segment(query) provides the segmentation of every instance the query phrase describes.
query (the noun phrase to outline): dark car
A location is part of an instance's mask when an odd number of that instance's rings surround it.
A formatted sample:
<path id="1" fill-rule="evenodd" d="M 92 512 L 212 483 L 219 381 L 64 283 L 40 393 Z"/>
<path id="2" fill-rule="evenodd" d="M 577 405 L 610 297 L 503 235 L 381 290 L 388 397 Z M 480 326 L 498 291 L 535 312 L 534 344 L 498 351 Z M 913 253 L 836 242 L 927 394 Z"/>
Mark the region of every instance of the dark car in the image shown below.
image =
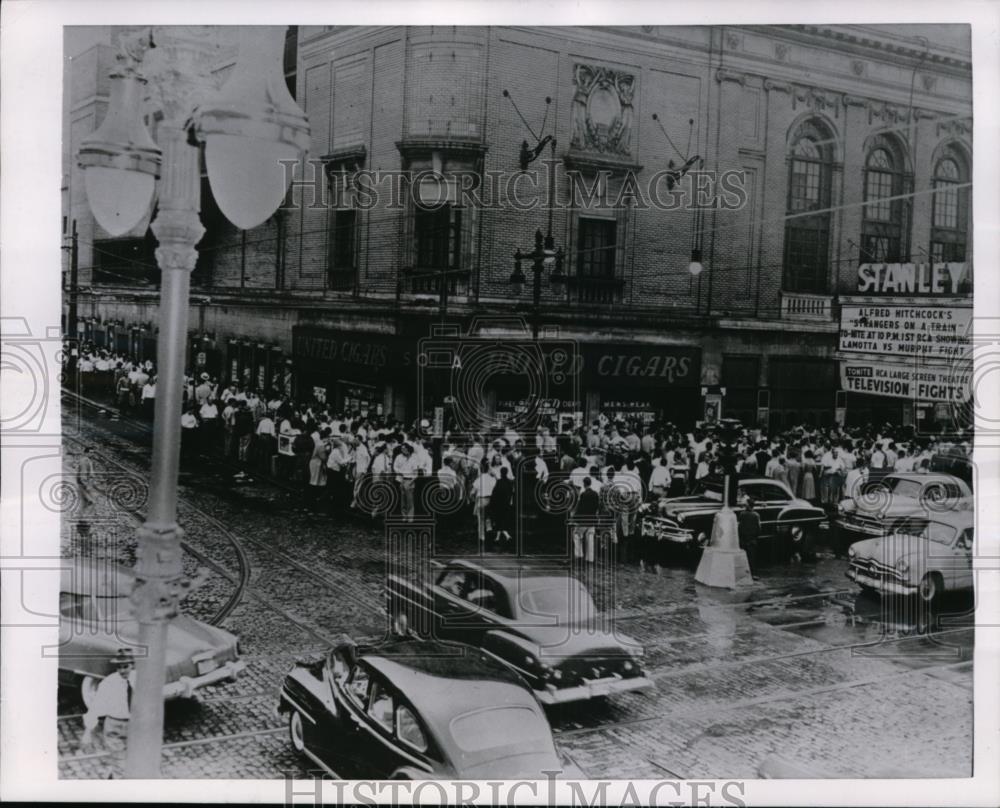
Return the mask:
<path id="1" fill-rule="evenodd" d="M 545 772 L 560 772 L 575 779 L 584 776 L 574 765 L 561 763 L 545 713 L 520 677 L 479 650 L 462 645 L 408 638 L 365 647 L 346 641 L 326 655 L 298 662 L 284 679 L 277 708 L 288 715 L 291 746 L 337 778 L 428 779 L 546 778 Z"/>
<path id="2" fill-rule="evenodd" d="M 805 539 L 807 533 L 816 531 L 826 520 L 825 512 L 807 501 L 795 497 L 785 483 L 770 478 L 748 477 L 737 481 L 737 502 L 742 503 L 747 496 L 752 497 L 761 521 L 760 546 L 775 555 L 791 552 L 793 547 Z M 671 498 L 667 496 L 645 506 L 641 524 L 642 536 L 669 543 L 698 553 L 709 541 L 715 516 L 723 505 L 723 479 L 716 477 L 707 477 L 698 482 L 692 495 Z"/>
<path id="3" fill-rule="evenodd" d="M 586 587 L 576 578 L 551 565 L 505 556 L 495 558 L 457 559 L 445 565 L 436 564 L 432 581 L 414 581 L 392 574 L 387 583 L 387 606 L 396 634 L 413 633 L 478 646 L 524 678 L 544 705 L 569 702 L 651 687 L 653 682 L 644 676 L 640 660 L 642 648 L 635 640 L 605 628 Z"/>

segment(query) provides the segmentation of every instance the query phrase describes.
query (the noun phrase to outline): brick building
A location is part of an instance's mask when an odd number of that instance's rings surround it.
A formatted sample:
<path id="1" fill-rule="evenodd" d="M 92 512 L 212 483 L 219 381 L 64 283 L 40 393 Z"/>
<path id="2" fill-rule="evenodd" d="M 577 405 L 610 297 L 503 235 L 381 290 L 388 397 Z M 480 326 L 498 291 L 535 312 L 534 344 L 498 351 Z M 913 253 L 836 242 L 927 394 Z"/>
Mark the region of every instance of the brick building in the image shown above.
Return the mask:
<path id="1" fill-rule="evenodd" d="M 255 231 L 239 232 L 220 216 L 205 182 L 203 213 L 208 230 L 193 281 L 191 363 L 257 386 L 280 385 L 356 407 L 411 417 L 445 401 L 493 416 L 542 400 L 551 412 L 592 418 L 598 410 L 662 414 L 684 424 L 704 417 L 706 400 L 722 392 L 722 414 L 778 428 L 803 423 L 930 420 L 946 416 L 914 389 L 845 384 L 841 366 L 865 359 L 840 338 L 843 307 L 920 305 L 962 312 L 971 306 L 971 59 L 967 26 L 894 26 L 596 27 L 592 28 L 340 27 L 290 29 L 285 73 L 311 123 L 313 149 L 283 209 Z M 114 30 L 81 45 L 69 34 L 65 207 L 80 232 L 80 310 L 85 335 L 149 351 L 155 338 L 156 277 L 145 223 L 129 239 L 105 239 L 89 214 L 71 153 L 103 115 Z M 528 284 L 518 296 L 511 281 L 516 251 L 530 252 L 536 230 L 549 228 L 549 147 L 522 173 L 520 151 L 548 134 L 556 139 L 551 234 L 563 254 L 564 284 L 541 280 L 541 307 L 533 308 L 531 259 L 521 262 Z M 541 380 L 476 359 L 498 344 L 544 358 L 550 371 Z M 464 378 L 423 366 L 433 328 L 435 349 L 462 342 Z M 899 264 L 916 278 L 912 285 L 859 284 L 859 268 Z M 502 187 L 503 204 L 470 204 L 460 189 L 473 186 L 483 197 Z M 573 357 L 569 374 L 551 372 L 556 345 Z M 703 205 L 670 206 L 670 199 L 695 200 L 695 184 L 704 181 Z M 937 265 L 948 263 L 947 285 L 925 282 Z M 537 324 L 545 338 L 536 349 L 525 323 Z M 445 181 L 415 181 L 432 170 Z M 432 195 L 444 205 L 421 206 Z M 690 272 L 694 256 L 705 270 Z"/>

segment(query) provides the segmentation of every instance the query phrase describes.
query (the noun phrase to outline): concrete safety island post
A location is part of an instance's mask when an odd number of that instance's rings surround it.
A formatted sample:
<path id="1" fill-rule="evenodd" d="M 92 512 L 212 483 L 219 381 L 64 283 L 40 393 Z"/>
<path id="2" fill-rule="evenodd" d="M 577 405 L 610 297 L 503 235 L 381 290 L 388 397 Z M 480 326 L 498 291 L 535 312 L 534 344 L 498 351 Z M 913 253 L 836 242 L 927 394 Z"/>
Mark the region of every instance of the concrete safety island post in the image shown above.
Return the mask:
<path id="1" fill-rule="evenodd" d="M 736 513 L 730 506 L 730 485 L 735 485 L 734 475 L 727 472 L 724 483 L 723 500 L 723 508 L 715 515 L 710 543 L 704 550 L 695 575 L 695 581 L 713 587 L 735 589 L 740 587 L 752 585 L 753 581 L 745 551 L 739 547 L 738 523 Z"/>

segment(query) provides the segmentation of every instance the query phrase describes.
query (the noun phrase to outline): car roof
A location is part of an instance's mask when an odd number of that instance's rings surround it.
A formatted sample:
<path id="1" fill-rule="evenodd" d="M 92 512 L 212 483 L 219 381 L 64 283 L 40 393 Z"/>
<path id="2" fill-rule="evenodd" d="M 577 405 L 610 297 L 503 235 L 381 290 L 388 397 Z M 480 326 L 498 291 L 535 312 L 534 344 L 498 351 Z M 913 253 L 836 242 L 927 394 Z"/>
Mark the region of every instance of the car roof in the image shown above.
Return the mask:
<path id="1" fill-rule="evenodd" d="M 956 476 L 946 472 L 938 471 L 921 472 L 915 471 L 910 472 L 904 471 L 902 472 L 891 472 L 885 476 L 889 478 L 896 478 L 911 479 L 918 482 L 941 481 L 964 483 L 961 479 Z"/>
<path id="2" fill-rule="evenodd" d="M 529 578 L 538 583 L 543 583 L 547 579 L 551 582 L 564 582 L 566 578 L 578 579 L 567 571 L 556 566 L 551 562 L 545 562 L 537 559 L 518 557 L 507 555 L 499 555 L 494 557 L 458 558 L 451 561 L 447 566 L 457 565 L 474 570 L 481 570 L 506 583 L 523 582 Z"/>
<path id="3" fill-rule="evenodd" d="M 975 525 L 975 512 L 971 509 L 955 509 L 940 512 L 930 511 L 926 521 L 941 523 L 955 528 L 960 531 Z"/>
<path id="4" fill-rule="evenodd" d="M 101 597 L 119 597 L 129 595 L 134 587 L 135 575 L 130 569 L 106 559 L 79 558 L 70 560 L 64 559 L 61 570 L 60 591 L 84 595 L 95 595 Z"/>
<path id="5" fill-rule="evenodd" d="M 478 649 L 456 643 L 409 638 L 362 649 L 360 655 L 372 668 L 380 673 L 410 701 L 425 718 L 445 723 L 455 717 L 492 703 L 522 706 L 536 704 L 533 694 L 519 675 Z"/>

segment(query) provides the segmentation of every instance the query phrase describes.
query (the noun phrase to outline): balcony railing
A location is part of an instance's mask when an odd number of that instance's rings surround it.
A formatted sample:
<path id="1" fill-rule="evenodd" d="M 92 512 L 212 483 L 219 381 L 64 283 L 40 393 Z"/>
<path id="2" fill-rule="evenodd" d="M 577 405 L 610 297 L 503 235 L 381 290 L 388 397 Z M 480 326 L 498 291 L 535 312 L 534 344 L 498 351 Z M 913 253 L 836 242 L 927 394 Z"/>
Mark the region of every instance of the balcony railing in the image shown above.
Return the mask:
<path id="1" fill-rule="evenodd" d="M 601 278 L 581 277 L 577 276 L 569 279 L 571 291 L 571 299 L 584 304 L 614 304 L 620 302 L 624 281 L 618 278 Z"/>
<path id="2" fill-rule="evenodd" d="M 833 296 L 804 293 L 781 292 L 781 319 L 821 322 L 833 321 Z"/>
<path id="3" fill-rule="evenodd" d="M 439 270 L 416 270 L 409 276 L 408 283 L 410 294 L 440 296 L 442 279 L 447 285 L 447 293 L 449 297 L 456 296 L 467 296 L 469 292 L 469 271 L 463 271 L 447 270 L 443 276 Z"/>

